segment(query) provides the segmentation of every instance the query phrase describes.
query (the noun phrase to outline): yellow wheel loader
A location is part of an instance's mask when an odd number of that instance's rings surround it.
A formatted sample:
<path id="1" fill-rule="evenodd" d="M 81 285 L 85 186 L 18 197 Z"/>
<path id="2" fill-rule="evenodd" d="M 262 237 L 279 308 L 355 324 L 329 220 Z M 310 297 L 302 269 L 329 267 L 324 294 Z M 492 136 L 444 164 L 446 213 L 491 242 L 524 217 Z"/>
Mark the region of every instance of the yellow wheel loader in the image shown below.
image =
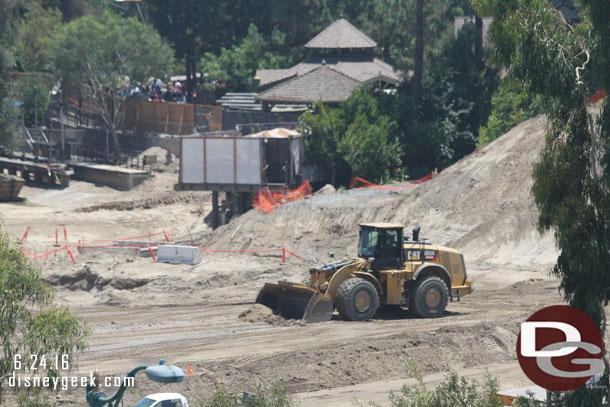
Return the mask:
<path id="1" fill-rule="evenodd" d="M 463 255 L 453 248 L 433 245 L 419 238 L 420 226 L 413 229 L 412 241 L 403 239 L 403 225 L 383 223 L 360 224 L 358 257 L 311 268 L 309 283 L 303 284 L 281 281 L 276 284 L 267 283 L 258 294 L 256 302 L 268 307 L 285 318 L 302 319 L 308 322 L 330 321 L 336 309 L 342 318 L 349 321 L 364 321 L 373 317 L 380 305 L 393 305 L 408 308 L 418 316 L 428 318 L 439 317 L 444 313 L 448 300 L 459 301 L 460 297 L 473 291 L 471 280 L 467 278 Z"/>

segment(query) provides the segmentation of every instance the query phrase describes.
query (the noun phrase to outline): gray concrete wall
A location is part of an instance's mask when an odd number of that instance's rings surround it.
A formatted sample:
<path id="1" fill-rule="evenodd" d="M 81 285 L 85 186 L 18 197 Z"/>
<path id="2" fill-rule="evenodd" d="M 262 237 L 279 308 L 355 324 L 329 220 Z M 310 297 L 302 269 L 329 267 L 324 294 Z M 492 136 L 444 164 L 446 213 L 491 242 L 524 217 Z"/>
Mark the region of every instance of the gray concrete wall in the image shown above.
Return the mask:
<path id="1" fill-rule="evenodd" d="M 70 167 L 74 169 L 74 174 L 72 178 L 97 184 L 105 185 L 124 191 L 130 190 L 141 183 L 146 179 L 151 177 L 153 175 L 142 172 L 123 172 L 119 170 L 103 169 L 96 168 L 86 165 L 81 165 L 74 163 L 70 163 Z"/>

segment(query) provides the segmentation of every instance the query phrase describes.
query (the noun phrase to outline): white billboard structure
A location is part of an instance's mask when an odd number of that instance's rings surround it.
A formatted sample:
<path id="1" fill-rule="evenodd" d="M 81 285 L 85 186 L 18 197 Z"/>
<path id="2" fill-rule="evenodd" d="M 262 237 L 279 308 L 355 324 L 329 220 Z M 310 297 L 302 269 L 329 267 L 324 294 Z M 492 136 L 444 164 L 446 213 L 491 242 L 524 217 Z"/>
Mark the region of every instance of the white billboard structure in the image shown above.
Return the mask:
<path id="1" fill-rule="evenodd" d="M 182 190 L 200 190 L 242 192 L 255 192 L 264 186 L 293 186 L 301 183 L 302 173 L 302 156 L 303 152 L 301 135 L 296 131 L 284 129 L 275 129 L 245 136 L 186 136 L 181 138 L 179 183 L 175 189 Z"/>
<path id="2" fill-rule="evenodd" d="M 262 156 L 262 139 L 258 139 L 239 137 L 204 137 L 200 138 L 183 138 L 181 147 L 182 153 L 182 159 L 180 165 L 180 184 L 205 185 L 211 184 L 222 185 L 262 185 L 263 181 Z"/>

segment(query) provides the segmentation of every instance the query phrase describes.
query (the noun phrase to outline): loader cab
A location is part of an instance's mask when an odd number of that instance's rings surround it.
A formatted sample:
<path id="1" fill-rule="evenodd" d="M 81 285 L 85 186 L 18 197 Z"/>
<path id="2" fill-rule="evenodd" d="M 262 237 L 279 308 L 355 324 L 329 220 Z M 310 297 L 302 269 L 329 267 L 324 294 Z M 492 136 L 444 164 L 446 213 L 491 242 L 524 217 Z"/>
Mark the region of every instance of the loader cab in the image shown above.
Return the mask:
<path id="1" fill-rule="evenodd" d="M 403 263 L 403 252 L 402 248 L 403 234 L 403 225 L 394 224 L 381 223 L 379 224 L 360 224 L 360 230 L 358 252 L 358 257 L 365 259 L 374 259 L 371 263 L 371 270 L 377 270 L 398 269 L 402 267 Z"/>

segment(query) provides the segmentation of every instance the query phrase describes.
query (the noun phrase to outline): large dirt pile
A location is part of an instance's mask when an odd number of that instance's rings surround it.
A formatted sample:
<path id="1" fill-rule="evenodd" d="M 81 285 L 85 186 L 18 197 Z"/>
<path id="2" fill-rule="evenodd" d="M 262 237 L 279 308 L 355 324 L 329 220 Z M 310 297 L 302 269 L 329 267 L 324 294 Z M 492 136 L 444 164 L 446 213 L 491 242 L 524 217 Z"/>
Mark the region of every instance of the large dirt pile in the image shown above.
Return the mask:
<path id="1" fill-rule="evenodd" d="M 551 233 L 542 237 L 536 230 L 537 212 L 530 190 L 532 167 L 538 159 L 544 140 L 546 121 L 542 116 L 522 123 L 497 140 L 471 154 L 414 190 L 400 193 L 373 189 L 344 191 L 329 195 L 317 195 L 299 202 L 284 205 L 268 215 L 252 210 L 213 232 L 201 237 L 201 244 L 220 249 L 247 250 L 280 247 L 284 243 L 290 249 L 312 261 L 325 260 L 327 251 L 333 251 L 339 256 L 356 253 L 358 226 L 360 222 L 385 221 L 405 224 L 409 228 L 421 224 L 423 237 L 434 243 L 450 245 L 463 251 L 469 264 L 484 267 L 490 265 L 504 265 L 512 267 L 549 265 L 557 257 Z"/>

